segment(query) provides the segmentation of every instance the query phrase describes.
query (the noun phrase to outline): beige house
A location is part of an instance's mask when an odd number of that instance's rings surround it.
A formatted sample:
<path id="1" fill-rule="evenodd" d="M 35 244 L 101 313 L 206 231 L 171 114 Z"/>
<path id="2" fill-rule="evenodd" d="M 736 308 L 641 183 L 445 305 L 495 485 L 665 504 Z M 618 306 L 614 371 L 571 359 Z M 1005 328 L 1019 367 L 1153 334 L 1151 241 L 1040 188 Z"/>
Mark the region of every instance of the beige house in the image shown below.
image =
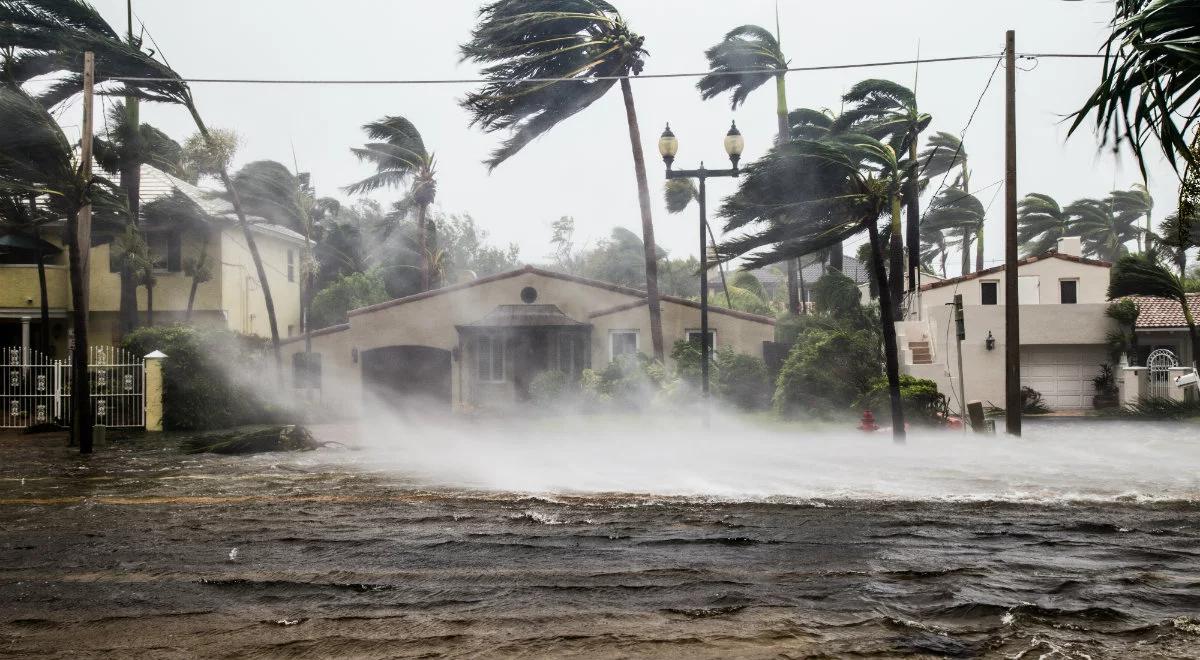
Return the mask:
<path id="1" fill-rule="evenodd" d="M 142 165 L 140 198 L 143 211 L 153 202 L 181 193 L 200 207 L 209 217 L 205 226 L 183 229 L 168 222 L 166 226 L 143 225 L 147 242 L 155 262 L 154 313 L 156 325 L 184 319 L 193 280 L 182 269 L 186 260 L 199 254 L 205 244 L 213 277 L 198 287 L 193 309 L 193 322 L 221 324 L 236 332 L 266 337 L 270 333 L 261 286 L 243 234 L 228 203 L 199 188 L 148 165 Z M 253 217 L 252 231 L 267 272 L 281 336 L 295 335 L 300 327 L 300 261 L 304 247 L 304 237 L 290 230 Z M 36 261 L 31 251 L 0 249 L 0 346 L 29 346 L 40 325 L 40 297 Z M 119 343 L 119 275 L 111 261 L 113 237 L 96 233 L 90 255 L 90 343 L 98 345 Z M 48 249 L 58 249 L 47 257 L 46 274 L 51 323 L 50 332 L 56 355 L 64 356 L 69 337 L 70 291 L 66 251 L 62 241 L 62 222 L 45 228 L 41 235 Z M 146 288 L 138 287 L 138 309 L 144 321 L 147 304 Z"/>
<path id="2" fill-rule="evenodd" d="M 310 358 L 303 337 L 285 342 L 284 355 L 295 366 L 289 373 L 293 387 L 314 389 L 325 404 L 349 412 L 357 411 L 365 396 L 376 395 L 388 402 L 417 399 L 448 408 L 503 408 L 528 397 L 531 380 L 545 370 L 558 370 L 576 378 L 584 368 L 601 368 L 621 355 L 652 352 L 646 295 L 643 291 L 526 266 L 520 269 L 351 311 L 348 323 L 312 332 Z M 774 339 L 774 319 L 710 306 L 710 331 L 715 348 L 729 347 L 740 353 L 762 356 L 763 344 Z M 699 336 L 699 304 L 665 295 L 661 300 L 663 332 L 667 352 L 675 341 Z M 320 367 L 305 369 L 308 360 Z"/>
<path id="3" fill-rule="evenodd" d="M 1061 238 L 1056 251 L 1018 261 L 1021 383 L 1040 392 L 1050 409 L 1090 409 L 1095 391 L 1092 380 L 1103 364 L 1111 362 L 1105 337 L 1116 324 L 1105 315 L 1108 303 L 1106 294 L 1111 263 L 1082 257 L 1079 237 Z M 952 409 L 960 410 L 957 342 L 952 315 L 952 305 L 956 294 L 963 298 L 966 337 L 961 346 L 966 401 L 978 400 L 1003 405 L 1005 390 L 1005 266 L 1000 266 L 924 285 L 905 321 L 896 323 L 901 356 L 901 373 L 934 380 L 949 398 Z"/>

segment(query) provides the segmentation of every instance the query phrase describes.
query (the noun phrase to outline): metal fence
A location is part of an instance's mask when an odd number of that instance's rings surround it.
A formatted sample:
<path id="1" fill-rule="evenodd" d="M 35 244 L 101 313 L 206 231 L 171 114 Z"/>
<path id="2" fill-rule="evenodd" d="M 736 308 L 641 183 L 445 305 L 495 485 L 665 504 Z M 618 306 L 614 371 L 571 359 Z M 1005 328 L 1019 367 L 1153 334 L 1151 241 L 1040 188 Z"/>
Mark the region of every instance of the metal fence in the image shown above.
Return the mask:
<path id="1" fill-rule="evenodd" d="M 1149 396 L 1157 398 L 1169 398 L 1171 393 L 1171 369 L 1178 366 L 1178 359 L 1170 349 L 1160 348 L 1151 352 L 1147 359 L 1149 386 Z"/>
<path id="2" fill-rule="evenodd" d="M 69 425 L 71 418 L 70 396 L 72 387 L 71 358 L 59 361 L 28 347 L 0 347 L 0 403 L 0 428 L 23 428 L 43 424 Z M 95 423 L 110 427 L 142 427 L 145 423 L 144 387 L 145 381 L 144 360 L 126 350 L 110 346 L 93 346 L 89 348 L 88 386 Z"/>

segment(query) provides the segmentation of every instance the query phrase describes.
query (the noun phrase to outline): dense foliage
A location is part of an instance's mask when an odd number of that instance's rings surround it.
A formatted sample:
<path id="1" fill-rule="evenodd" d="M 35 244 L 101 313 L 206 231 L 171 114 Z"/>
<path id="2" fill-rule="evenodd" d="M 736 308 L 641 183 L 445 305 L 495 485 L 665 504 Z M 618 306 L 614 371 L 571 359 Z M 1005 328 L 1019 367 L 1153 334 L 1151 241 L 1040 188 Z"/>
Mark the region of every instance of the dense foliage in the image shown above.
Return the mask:
<path id="1" fill-rule="evenodd" d="M 139 329 L 125 338 L 122 346 L 138 355 L 144 355 L 156 350 L 164 352 L 164 427 L 168 430 L 204 430 L 278 421 L 283 417 L 283 408 L 265 398 L 261 375 L 267 364 L 269 343 L 262 339 L 245 337 L 216 327 L 196 327 L 178 324 Z"/>
<path id="2" fill-rule="evenodd" d="M 936 382 L 903 374 L 900 378 L 900 387 L 902 403 L 905 410 L 905 419 L 916 425 L 936 426 L 944 422 L 948 413 L 948 401 L 946 396 L 938 391 Z M 871 384 L 870 390 L 856 402 L 856 408 L 873 410 L 877 417 L 886 415 L 890 408 L 888 385 L 886 379 L 878 378 Z"/>
<path id="3" fill-rule="evenodd" d="M 309 320 L 312 328 L 318 329 L 347 322 L 347 311 L 387 301 L 389 297 L 383 279 L 376 270 L 366 273 L 354 273 L 340 277 L 327 287 L 316 294 L 311 305 Z"/>

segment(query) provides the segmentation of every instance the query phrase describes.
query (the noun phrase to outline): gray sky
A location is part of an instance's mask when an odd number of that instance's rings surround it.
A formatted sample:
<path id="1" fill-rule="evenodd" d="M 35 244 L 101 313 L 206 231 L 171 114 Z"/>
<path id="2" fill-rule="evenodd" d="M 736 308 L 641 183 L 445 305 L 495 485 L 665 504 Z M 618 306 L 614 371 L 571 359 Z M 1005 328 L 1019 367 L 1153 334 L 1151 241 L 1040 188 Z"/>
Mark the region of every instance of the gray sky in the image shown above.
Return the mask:
<path id="1" fill-rule="evenodd" d="M 581 239 L 599 240 L 616 224 L 641 231 L 623 106 L 618 89 L 530 145 L 490 175 L 481 162 L 501 137 L 468 128 L 468 115 L 456 104 L 470 85 L 376 86 L 308 86 L 195 84 L 194 93 L 208 125 L 235 129 L 243 140 L 237 163 L 273 158 L 291 166 L 293 144 L 300 169 L 310 171 L 320 194 L 346 197 L 337 189 L 370 173 L 347 149 L 362 142 L 361 124 L 387 114 L 402 114 L 414 122 L 438 157 L 440 208 L 473 215 L 495 243 L 518 242 L 523 261 L 540 262 L 549 251 L 550 223 L 563 215 L 574 216 Z M 135 1 L 134 8 L 174 68 L 184 76 L 276 78 L 473 78 L 475 66 L 459 63 L 457 49 L 473 25 L 478 3 L 456 0 L 431 4 L 406 0 L 210 0 L 191 2 Z M 912 58 L 919 51 L 924 58 L 1001 52 L 1005 28 L 1016 29 L 1019 52 L 1095 52 L 1102 40 L 1112 3 L 1104 1 L 1013 0 L 989 3 L 956 0 L 825 2 L 781 1 L 782 39 L 794 67 Z M 1064 204 L 1083 196 L 1098 197 L 1141 180 L 1134 161 L 1100 152 L 1090 132 L 1067 139 L 1062 117 L 1077 107 L 1098 78 L 1099 60 L 1043 60 L 1018 73 L 1019 191 L 1049 193 Z M 734 114 L 725 100 L 701 101 L 691 78 L 633 82 L 648 165 L 658 243 L 677 256 L 695 253 L 695 212 L 668 216 L 661 202 L 662 169 L 655 142 L 667 120 L 681 141 L 677 166 L 726 165 L 721 140 L 732 117 L 746 136 L 748 160 L 768 149 L 775 129 L 773 88 L 764 85 Z M 703 51 L 733 27 L 750 22 L 773 27 L 775 0 L 615 0 L 634 29 L 647 37 L 647 73 L 704 71 Z M 966 135 L 974 189 L 988 209 L 986 259 L 1002 259 L 1003 199 L 991 185 L 1003 178 L 1003 70 L 999 72 Z M 931 129 L 960 133 L 993 67 L 992 60 L 923 65 L 917 89 L 922 108 L 935 117 Z M 881 77 L 912 85 L 913 66 L 789 74 L 789 106 L 839 109 L 839 95 L 862 78 Z M 188 116 L 179 108 L 150 104 L 142 118 L 181 140 L 194 131 Z M 1177 180 L 1168 166 L 1156 161 L 1150 172 L 1158 219 L 1174 209 Z M 124 29 L 124 0 L 95 0 L 112 25 Z M 733 188 L 731 179 L 710 182 L 710 208 Z M 384 203 L 401 195 L 398 191 L 377 195 Z"/>

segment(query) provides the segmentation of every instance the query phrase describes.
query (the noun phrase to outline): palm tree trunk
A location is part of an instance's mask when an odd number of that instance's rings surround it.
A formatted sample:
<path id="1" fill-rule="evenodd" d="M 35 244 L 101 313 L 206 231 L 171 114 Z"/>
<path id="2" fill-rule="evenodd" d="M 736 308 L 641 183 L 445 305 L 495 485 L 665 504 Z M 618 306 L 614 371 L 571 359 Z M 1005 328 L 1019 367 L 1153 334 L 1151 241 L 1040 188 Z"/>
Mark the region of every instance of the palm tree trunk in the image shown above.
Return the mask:
<path id="1" fill-rule="evenodd" d="M 427 244 L 427 230 L 426 226 L 427 212 L 427 204 L 420 204 L 418 207 L 418 215 L 417 219 L 418 229 L 418 247 L 420 254 L 420 279 L 422 292 L 429 290 L 430 286 L 429 254 Z"/>
<path id="2" fill-rule="evenodd" d="M 917 136 L 913 135 L 909 146 L 910 168 L 910 174 L 906 183 L 906 208 L 907 214 L 906 233 L 908 261 L 907 268 L 909 293 L 915 292 L 918 287 L 918 273 L 920 261 L 920 204 L 917 177 Z"/>
<path id="3" fill-rule="evenodd" d="M 776 141 L 777 145 L 785 144 L 790 139 L 790 129 L 786 96 L 785 72 L 781 72 L 776 75 L 777 115 L 777 134 Z M 787 260 L 786 268 L 787 276 L 787 306 L 790 313 L 794 315 L 801 313 L 802 298 L 799 269 L 799 258 Z"/>
<path id="4" fill-rule="evenodd" d="M 901 318 L 900 306 L 904 291 L 904 250 L 900 215 L 901 211 L 900 196 L 894 193 L 891 197 L 891 226 L 889 264 L 889 274 L 888 279 L 891 287 L 891 297 L 892 313 L 895 318 Z"/>
<path id="5" fill-rule="evenodd" d="M 1180 300 L 1185 318 L 1189 331 L 1192 347 L 1192 358 L 1193 368 L 1200 369 L 1200 329 L 1197 328 L 1193 315 L 1188 304 L 1186 292 Z"/>
<path id="6" fill-rule="evenodd" d="M 147 273 L 148 280 L 146 284 L 147 298 L 147 327 L 154 327 L 154 306 L 153 302 L 154 288 L 154 283 L 152 279 L 152 274 Z"/>
<path id="7" fill-rule="evenodd" d="M 657 269 L 657 254 L 651 210 L 649 190 L 639 128 L 630 83 L 627 77 L 623 77 L 620 81 L 626 112 L 640 206 L 645 260 L 647 301 L 654 358 L 660 362 L 664 362 L 664 353 L 660 304 L 659 299 Z"/>
<path id="8" fill-rule="evenodd" d="M 223 162 L 219 168 L 219 175 L 229 195 L 253 261 L 262 291 L 270 328 L 273 352 L 277 370 L 277 379 L 282 386 L 283 380 L 283 362 L 280 347 L 280 338 L 273 299 L 264 266 L 248 220 L 241 203 L 240 197 L 228 174 L 226 166 Z M 194 105 L 189 101 L 187 107 L 199 131 L 209 146 L 213 145 L 212 137 Z"/>
<path id="9" fill-rule="evenodd" d="M 841 242 L 838 242 L 831 246 L 829 255 L 829 268 L 844 273 L 844 263 L 843 246 Z"/>
<path id="10" fill-rule="evenodd" d="M 984 266 L 984 224 L 982 221 L 976 229 L 976 246 L 975 269 L 977 272 L 983 270 Z"/>
<path id="11" fill-rule="evenodd" d="M 77 213 L 68 215 L 66 232 L 67 236 L 72 307 L 72 325 L 74 332 L 74 344 L 71 350 L 71 385 L 72 443 L 78 445 L 81 453 L 91 453 L 93 442 L 92 414 L 88 373 L 88 294 L 85 267 L 79 239 L 79 222 Z M 91 213 L 89 209 L 78 213 Z"/>
<path id="12" fill-rule="evenodd" d="M 972 272 L 971 267 L 971 251 L 970 230 L 964 228 L 961 250 L 961 275 L 966 275 Z"/>
<path id="13" fill-rule="evenodd" d="M 875 219 L 871 218 L 867 222 L 873 273 L 880 299 L 880 313 L 885 354 L 885 364 L 889 387 L 894 443 L 904 443 L 906 436 L 900 390 L 897 340 L 890 287 L 882 258 L 877 225 Z"/>
<path id="14" fill-rule="evenodd" d="M 807 315 L 808 311 L 806 301 L 808 296 L 807 295 L 802 269 L 797 269 L 799 294 L 799 313 Z M 789 265 L 793 262 L 800 261 L 797 259 L 795 260 L 789 260 Z"/>
<path id="15" fill-rule="evenodd" d="M 197 277 L 193 277 L 190 289 L 185 316 L 185 322 L 190 323 L 191 322 L 195 299 L 199 284 L 199 280 Z"/>

